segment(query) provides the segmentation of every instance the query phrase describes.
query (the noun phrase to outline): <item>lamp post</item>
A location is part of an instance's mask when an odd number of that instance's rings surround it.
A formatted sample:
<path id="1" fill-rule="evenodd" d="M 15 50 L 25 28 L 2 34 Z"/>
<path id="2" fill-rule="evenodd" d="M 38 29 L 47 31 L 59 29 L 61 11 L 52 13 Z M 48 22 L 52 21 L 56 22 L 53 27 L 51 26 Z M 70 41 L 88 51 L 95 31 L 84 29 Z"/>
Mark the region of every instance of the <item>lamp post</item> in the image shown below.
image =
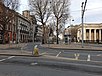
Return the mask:
<path id="1" fill-rule="evenodd" d="M 85 0 L 85 5 L 83 1 L 82 3 L 82 7 L 81 5 L 82 9 L 82 48 L 84 48 L 84 31 L 83 29 L 84 27 L 83 23 L 84 19 L 83 21 L 84 15 L 84 14 L 86 6 L 87 0 Z"/>
<path id="2" fill-rule="evenodd" d="M 84 26 L 83 25 L 83 15 L 84 17 L 83 12 L 83 6 L 84 2 L 82 2 L 82 7 L 81 5 L 82 9 L 82 49 L 84 46 L 83 47 L 84 40 L 83 42 L 84 35 L 84 31 L 83 30 Z"/>
<path id="3" fill-rule="evenodd" d="M 69 33 L 70 37 L 68 38 L 71 38 L 67 40 L 71 42 L 68 43 L 71 43 L 72 35 L 72 21 L 73 21 L 75 20 L 71 17 L 73 16 L 70 16 L 70 32 Z"/>

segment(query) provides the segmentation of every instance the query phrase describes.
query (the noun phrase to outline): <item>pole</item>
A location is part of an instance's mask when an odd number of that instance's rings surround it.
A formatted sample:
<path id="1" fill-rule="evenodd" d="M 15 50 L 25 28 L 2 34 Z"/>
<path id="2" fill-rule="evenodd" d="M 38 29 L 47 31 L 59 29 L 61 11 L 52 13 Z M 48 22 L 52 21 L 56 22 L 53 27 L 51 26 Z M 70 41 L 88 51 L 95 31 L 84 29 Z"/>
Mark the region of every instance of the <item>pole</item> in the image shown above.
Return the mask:
<path id="1" fill-rule="evenodd" d="M 33 23 L 31 24 L 33 27 L 33 37 L 32 39 L 33 43 L 33 47 L 34 45 L 34 39 L 35 41 L 34 37 L 35 25 Z M 32 49 L 32 54 L 33 56 L 34 52 Z"/>
<path id="2" fill-rule="evenodd" d="M 83 8 L 84 2 L 82 2 L 82 7 L 81 5 L 82 9 L 82 48 L 84 48 L 84 47 L 83 43 L 84 45 L 83 37 L 84 39 L 84 35 L 83 26 L 84 28 L 83 23 L 83 19 L 84 13 L 83 15 L 84 11 Z"/>
<path id="3" fill-rule="evenodd" d="M 58 18 L 57 20 L 56 30 L 57 32 L 57 44 L 59 44 L 59 40 L 58 35 L 59 35 L 58 28 Z"/>
<path id="4" fill-rule="evenodd" d="M 83 19 L 86 6 L 87 0 L 85 0 L 85 6 L 83 1 L 82 3 L 82 7 L 81 5 L 82 9 L 82 48 L 84 48 L 84 39 L 83 41 L 84 37 L 84 29 L 83 31 L 84 26 L 83 22 L 84 20 Z"/>
<path id="5" fill-rule="evenodd" d="M 33 36 L 32 38 L 33 44 L 33 48 L 34 46 L 34 24 L 33 27 L 33 34 L 32 32 Z M 34 52 L 32 49 L 32 54 L 33 56 Z M 32 23 L 31 24 L 32 26 Z"/>
<path id="6" fill-rule="evenodd" d="M 69 45 L 71 42 L 72 37 L 71 26 L 71 15 L 70 18 L 70 32 L 68 42 L 69 40 Z"/>

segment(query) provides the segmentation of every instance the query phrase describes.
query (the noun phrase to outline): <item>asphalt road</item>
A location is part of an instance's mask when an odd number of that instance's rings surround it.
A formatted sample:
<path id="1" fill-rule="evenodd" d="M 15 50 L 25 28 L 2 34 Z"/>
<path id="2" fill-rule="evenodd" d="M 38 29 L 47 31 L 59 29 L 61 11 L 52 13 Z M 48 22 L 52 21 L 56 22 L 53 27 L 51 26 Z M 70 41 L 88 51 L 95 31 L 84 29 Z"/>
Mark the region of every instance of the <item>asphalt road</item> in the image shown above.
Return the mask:
<path id="1" fill-rule="evenodd" d="M 76 69 L 69 69 L 71 68 L 67 69 L 59 67 L 56 67 L 52 65 L 51 67 L 51 65 L 49 66 L 47 65 L 48 66 L 44 65 L 44 63 L 42 66 L 43 60 L 44 62 L 45 60 L 45 64 L 47 63 L 46 60 L 43 59 L 45 58 L 40 58 L 28 57 L 24 57 L 8 56 L 0 56 L 0 76 L 100 76 L 102 75 L 97 73 L 84 71 L 83 72 L 82 67 L 79 71 L 79 69 L 75 70 Z M 49 64 L 50 64 L 51 60 L 50 61 L 48 57 Z M 53 60 L 56 61 L 56 62 L 58 65 L 57 61 L 58 60 Z M 83 66 L 79 66 L 81 67 Z"/>
<path id="2" fill-rule="evenodd" d="M 15 65 L 11 64 L 13 65 L 9 64 L 0 64 L 0 76 L 98 76 L 100 75 L 96 75 L 83 72 L 70 70 L 65 70 L 52 68 L 37 66 L 32 66 L 26 65 L 28 66 L 20 65 Z"/>
<path id="3" fill-rule="evenodd" d="M 76 60 L 81 61 L 93 62 L 102 63 L 102 51 L 94 51 L 80 50 L 69 50 L 55 49 L 44 48 L 39 44 L 41 43 L 37 43 L 31 44 L 33 43 L 26 43 L 28 44 L 23 47 L 22 48 L 24 52 L 25 50 L 29 52 L 32 52 L 34 50 L 34 46 L 37 45 L 38 45 L 39 51 L 39 53 L 43 55 L 44 56 L 52 56 L 56 58 L 63 57 L 63 58 L 67 58 L 70 59 L 68 58 Z M 15 49 L 13 48 L 14 49 L 10 49 L 8 50 L 16 50 L 17 51 L 16 47 Z M 20 50 L 19 48 L 18 51 Z"/>
<path id="4" fill-rule="evenodd" d="M 22 75 L 29 76 L 27 75 L 34 76 L 32 75 L 41 76 L 69 76 L 67 75 L 72 76 L 98 76 L 98 73 L 101 76 L 102 72 L 102 51 L 95 51 L 79 50 L 68 50 L 54 49 L 44 48 L 39 44 L 41 43 L 34 43 L 36 44 L 29 43 L 23 47 L 22 48 L 24 52 L 25 50 L 29 52 L 33 51 L 35 45 L 38 45 L 39 51 L 39 53 L 43 55 L 44 56 L 36 58 L 34 57 L 27 57 L 11 56 L 0 56 L 0 76 L 24 76 Z M 64 66 L 59 66 L 63 64 L 67 64 Z M 16 49 L 8 49 L 10 50 L 14 50 Z M 17 49 L 15 50 L 17 51 Z M 19 48 L 18 50 L 20 50 Z M 98 71 L 97 69 L 98 67 Z"/>
<path id="5" fill-rule="evenodd" d="M 82 60 L 89 61 L 87 60 L 91 61 L 95 61 L 102 62 L 102 51 L 96 51 L 98 50 L 94 51 L 80 50 L 69 50 L 55 49 L 44 48 L 39 44 L 41 43 L 34 43 L 36 44 L 28 43 L 24 48 L 23 46 L 23 50 L 26 50 L 31 52 L 32 51 L 33 51 L 35 45 L 38 45 L 39 50 L 40 54 L 49 55 L 50 56 L 61 57 L 70 58 Z"/>

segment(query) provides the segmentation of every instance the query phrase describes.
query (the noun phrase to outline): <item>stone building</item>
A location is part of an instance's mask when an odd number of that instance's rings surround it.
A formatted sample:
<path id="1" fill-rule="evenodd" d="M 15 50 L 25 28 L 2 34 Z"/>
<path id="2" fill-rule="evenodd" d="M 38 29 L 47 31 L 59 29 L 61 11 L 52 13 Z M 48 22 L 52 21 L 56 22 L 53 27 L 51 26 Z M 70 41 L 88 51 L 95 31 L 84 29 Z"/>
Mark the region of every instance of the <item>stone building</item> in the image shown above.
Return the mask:
<path id="1" fill-rule="evenodd" d="M 84 34 L 83 32 L 84 37 L 84 39 L 83 37 L 84 42 L 102 42 L 102 23 L 85 23 L 83 28 L 84 30 Z M 77 39 L 79 43 L 82 39 L 82 25 L 79 25 L 79 28 L 77 32 Z"/>
<path id="2" fill-rule="evenodd" d="M 29 19 L 18 13 L 16 17 L 17 21 L 17 31 L 18 29 L 17 34 L 17 41 L 20 42 L 28 42 L 29 40 L 29 36 L 30 26 L 31 24 Z"/>
<path id="3" fill-rule="evenodd" d="M 16 33 L 18 33 L 18 37 L 17 38 L 18 42 L 29 42 L 33 41 L 35 28 L 36 24 L 35 16 L 34 15 L 30 15 L 30 11 L 27 10 L 23 11 L 22 15 L 18 13 L 17 16 L 16 20 L 17 18 L 17 23 L 18 27 L 17 25 L 18 32 Z"/>

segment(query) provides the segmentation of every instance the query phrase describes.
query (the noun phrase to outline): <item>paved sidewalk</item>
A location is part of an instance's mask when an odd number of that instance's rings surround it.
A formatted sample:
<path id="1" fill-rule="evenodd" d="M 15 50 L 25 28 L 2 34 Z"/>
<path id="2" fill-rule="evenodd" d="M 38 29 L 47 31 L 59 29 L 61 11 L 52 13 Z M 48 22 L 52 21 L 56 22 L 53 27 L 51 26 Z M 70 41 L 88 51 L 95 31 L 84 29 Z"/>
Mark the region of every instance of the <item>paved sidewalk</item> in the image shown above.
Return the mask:
<path id="1" fill-rule="evenodd" d="M 72 50 L 82 50 L 95 51 L 102 51 L 102 44 L 88 44 L 84 43 L 84 47 L 83 49 L 81 43 L 73 43 L 69 44 L 65 45 L 67 44 L 43 44 L 42 47 L 44 47 L 54 49 L 59 49 Z"/>

